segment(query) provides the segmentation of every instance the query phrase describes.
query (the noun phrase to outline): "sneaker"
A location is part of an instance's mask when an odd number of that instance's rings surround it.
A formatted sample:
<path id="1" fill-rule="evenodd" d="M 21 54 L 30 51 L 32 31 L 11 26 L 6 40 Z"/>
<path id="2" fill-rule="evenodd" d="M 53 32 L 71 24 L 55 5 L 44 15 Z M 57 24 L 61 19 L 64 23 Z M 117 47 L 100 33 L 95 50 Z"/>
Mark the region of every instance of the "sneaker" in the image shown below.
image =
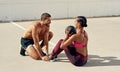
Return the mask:
<path id="1" fill-rule="evenodd" d="M 57 56 L 53 56 L 55 57 L 52 57 L 50 61 L 53 62 L 57 61 Z"/>
<path id="2" fill-rule="evenodd" d="M 20 55 L 25 56 L 26 56 L 25 53 L 24 47 L 21 47 L 20 54 Z"/>

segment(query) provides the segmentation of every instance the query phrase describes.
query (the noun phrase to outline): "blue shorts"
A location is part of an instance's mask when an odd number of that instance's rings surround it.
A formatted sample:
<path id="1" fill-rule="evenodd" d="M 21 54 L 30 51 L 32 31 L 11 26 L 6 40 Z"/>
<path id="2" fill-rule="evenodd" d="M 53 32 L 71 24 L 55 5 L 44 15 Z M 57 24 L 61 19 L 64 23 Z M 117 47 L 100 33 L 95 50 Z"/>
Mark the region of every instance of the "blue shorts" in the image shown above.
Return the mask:
<path id="1" fill-rule="evenodd" d="M 29 45 L 33 45 L 34 43 L 33 39 L 21 38 L 21 43 L 22 47 L 26 49 Z"/>

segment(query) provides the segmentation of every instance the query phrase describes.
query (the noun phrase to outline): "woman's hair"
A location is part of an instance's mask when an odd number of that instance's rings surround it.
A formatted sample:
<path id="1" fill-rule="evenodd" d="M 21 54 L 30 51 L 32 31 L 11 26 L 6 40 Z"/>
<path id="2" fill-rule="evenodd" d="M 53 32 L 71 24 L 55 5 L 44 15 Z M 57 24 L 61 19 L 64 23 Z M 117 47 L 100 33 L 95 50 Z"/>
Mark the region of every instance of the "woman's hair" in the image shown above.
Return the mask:
<path id="1" fill-rule="evenodd" d="M 87 27 L 87 21 L 86 17 L 82 16 L 77 16 L 78 20 L 76 21 L 80 22 L 81 26 L 83 27 Z"/>
<path id="2" fill-rule="evenodd" d="M 70 25 L 71 26 L 67 26 L 65 30 L 65 34 L 68 29 L 69 33 L 69 34 L 74 35 L 72 34 L 76 34 L 76 30 L 75 27 Z"/>

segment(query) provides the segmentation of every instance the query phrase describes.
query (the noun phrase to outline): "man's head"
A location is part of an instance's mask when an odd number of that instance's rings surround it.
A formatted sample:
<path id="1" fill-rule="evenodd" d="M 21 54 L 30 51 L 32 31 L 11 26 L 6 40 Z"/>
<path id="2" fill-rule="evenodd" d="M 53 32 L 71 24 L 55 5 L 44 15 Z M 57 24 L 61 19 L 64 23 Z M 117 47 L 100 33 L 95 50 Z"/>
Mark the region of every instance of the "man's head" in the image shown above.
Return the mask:
<path id="1" fill-rule="evenodd" d="M 48 13 L 43 13 L 41 16 L 41 22 L 42 20 L 44 24 L 50 24 L 51 22 L 51 15 Z"/>

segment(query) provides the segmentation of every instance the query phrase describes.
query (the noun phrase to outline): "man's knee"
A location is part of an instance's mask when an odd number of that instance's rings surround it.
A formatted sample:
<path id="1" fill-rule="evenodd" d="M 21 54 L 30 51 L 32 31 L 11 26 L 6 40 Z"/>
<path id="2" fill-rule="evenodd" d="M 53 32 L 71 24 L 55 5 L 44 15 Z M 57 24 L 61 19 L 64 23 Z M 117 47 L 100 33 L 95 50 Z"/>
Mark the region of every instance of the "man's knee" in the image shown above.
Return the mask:
<path id="1" fill-rule="evenodd" d="M 39 60 L 41 58 L 38 56 L 32 57 L 34 60 Z"/>
<path id="2" fill-rule="evenodd" d="M 53 36 L 53 32 L 50 31 L 49 34 L 49 41 Z"/>
<path id="3" fill-rule="evenodd" d="M 29 56 L 34 59 L 37 60 L 41 59 L 40 58 L 40 57 L 35 49 L 33 45 L 29 45 L 27 49 L 26 50 Z"/>
<path id="4" fill-rule="evenodd" d="M 40 56 L 39 55 L 35 53 L 36 54 L 31 53 L 31 55 L 29 52 L 29 55 L 32 59 L 37 60 L 41 59 L 40 58 Z"/>

